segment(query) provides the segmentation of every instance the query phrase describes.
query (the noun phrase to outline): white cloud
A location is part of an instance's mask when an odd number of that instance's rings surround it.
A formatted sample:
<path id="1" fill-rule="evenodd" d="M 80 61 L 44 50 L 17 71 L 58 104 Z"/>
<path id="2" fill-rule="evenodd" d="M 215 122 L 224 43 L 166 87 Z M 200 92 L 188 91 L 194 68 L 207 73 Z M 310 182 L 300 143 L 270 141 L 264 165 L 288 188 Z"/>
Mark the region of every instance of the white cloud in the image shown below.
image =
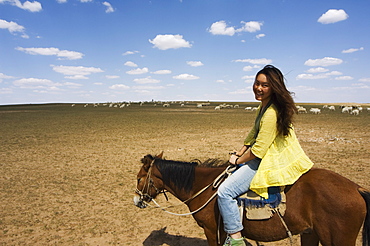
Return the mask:
<path id="1" fill-rule="evenodd" d="M 235 28 L 233 27 L 227 27 L 227 26 L 226 22 L 222 20 L 223 21 L 219 21 L 212 24 L 208 31 L 214 35 L 226 35 L 233 36 L 235 33 Z"/>
<path id="2" fill-rule="evenodd" d="M 300 79 L 306 80 L 308 79 L 312 80 L 319 79 L 323 79 L 328 78 L 328 76 L 324 74 L 319 74 L 315 75 L 311 74 L 300 74 L 295 78 L 299 80 Z"/>
<path id="3" fill-rule="evenodd" d="M 153 48 L 157 48 L 161 50 L 173 49 L 184 48 L 189 48 L 192 46 L 189 42 L 184 39 L 182 35 L 175 35 L 167 34 L 165 35 L 157 35 L 153 40 L 149 40 L 150 43 L 154 44 Z"/>
<path id="4" fill-rule="evenodd" d="M 370 82 L 370 78 L 362 78 L 358 80 L 361 82 Z"/>
<path id="5" fill-rule="evenodd" d="M 120 78 L 120 76 L 114 75 L 106 75 L 105 77 L 108 79 L 116 79 Z"/>
<path id="6" fill-rule="evenodd" d="M 197 67 L 205 65 L 200 61 L 187 61 L 186 63 L 191 66 L 193 67 Z"/>
<path id="7" fill-rule="evenodd" d="M 249 63 L 254 64 L 264 65 L 272 63 L 272 60 L 271 59 L 261 58 L 259 59 L 242 59 L 232 60 L 235 62 L 242 62 L 246 63 L 245 62 Z"/>
<path id="8" fill-rule="evenodd" d="M 252 66 L 248 65 L 248 66 L 243 67 L 243 71 L 252 71 L 253 69 L 260 68 L 260 66 L 256 65 Z"/>
<path id="9" fill-rule="evenodd" d="M 256 38 L 259 39 L 266 36 L 265 34 L 260 34 L 256 35 Z"/>
<path id="10" fill-rule="evenodd" d="M 81 3 L 92 2 L 94 0 L 80 0 Z"/>
<path id="11" fill-rule="evenodd" d="M 0 73 L 0 83 L 1 83 L 3 79 L 13 79 L 14 77 L 13 76 L 9 76 L 2 73 Z"/>
<path id="12" fill-rule="evenodd" d="M 42 6 L 40 2 L 35 1 L 31 2 L 30 1 L 26 1 L 22 4 L 19 0 L 0 0 L 0 3 L 8 3 L 12 5 L 22 9 L 25 10 L 32 12 L 38 12 L 42 10 Z"/>
<path id="13" fill-rule="evenodd" d="M 154 74 L 163 74 L 161 75 L 166 74 L 170 74 L 173 72 L 170 70 L 158 70 L 154 72 L 151 73 Z"/>
<path id="14" fill-rule="evenodd" d="M 111 13 L 115 11 L 115 10 L 110 3 L 105 1 L 105 2 L 102 3 L 103 5 L 107 7 L 105 12 L 107 13 Z"/>
<path id="15" fill-rule="evenodd" d="M 201 78 L 199 77 L 194 75 L 186 74 L 179 74 L 181 75 L 173 76 L 174 79 L 185 80 L 195 80 Z"/>
<path id="16" fill-rule="evenodd" d="M 69 88 L 78 88 L 84 85 L 81 84 L 69 82 L 65 82 L 67 83 L 62 84 L 68 87 Z"/>
<path id="17" fill-rule="evenodd" d="M 243 82 L 249 83 L 253 83 L 255 79 L 255 75 L 245 75 L 247 76 L 243 76 L 242 79 L 245 81 Z"/>
<path id="18" fill-rule="evenodd" d="M 353 80 L 353 77 L 349 76 L 339 76 L 341 77 L 336 77 L 335 80 Z"/>
<path id="19" fill-rule="evenodd" d="M 243 21 L 241 21 L 242 27 L 237 29 L 235 27 L 231 26 L 227 26 L 226 22 L 223 20 L 215 22 L 214 22 L 208 30 L 208 32 L 212 33 L 214 35 L 225 35 L 232 36 L 236 33 L 243 32 L 251 32 L 249 33 L 255 32 L 261 30 L 261 26 L 264 24 L 262 22 L 252 21 L 247 22 Z"/>
<path id="20" fill-rule="evenodd" d="M 78 74 L 79 75 L 66 76 L 64 77 L 68 79 L 79 80 L 85 80 L 89 79 L 88 77 L 84 75 Z"/>
<path id="21" fill-rule="evenodd" d="M 23 89 L 49 89 L 57 86 L 61 86 L 61 84 L 55 83 L 50 80 L 46 79 L 30 78 L 23 78 L 13 82 L 14 85 Z"/>
<path id="22" fill-rule="evenodd" d="M 58 3 L 66 3 L 68 1 L 66 0 L 57 0 Z"/>
<path id="23" fill-rule="evenodd" d="M 64 58 L 70 60 L 75 60 L 80 59 L 85 55 L 79 52 L 64 50 L 60 50 L 57 48 L 52 47 L 50 48 L 26 48 L 18 47 L 15 49 L 24 52 L 28 54 L 35 55 L 45 55 L 49 56 L 54 55 L 58 57 L 60 59 Z"/>
<path id="24" fill-rule="evenodd" d="M 305 62 L 304 65 L 309 66 L 327 66 L 338 65 L 342 63 L 344 61 L 338 58 L 329 57 L 325 57 L 321 59 L 310 59 Z"/>
<path id="25" fill-rule="evenodd" d="M 89 78 L 85 76 L 91 75 L 89 74 L 104 72 L 102 69 L 93 67 L 73 66 L 62 66 L 64 65 L 57 66 L 51 65 L 51 66 L 54 71 L 65 75 L 70 75 L 65 78 L 74 79 L 87 79 Z"/>
<path id="26" fill-rule="evenodd" d="M 320 73 L 329 71 L 330 70 L 322 67 L 317 67 L 315 68 L 311 68 L 308 70 L 306 71 L 309 73 Z"/>
<path id="27" fill-rule="evenodd" d="M 141 69 L 141 68 L 134 69 L 126 72 L 127 74 L 134 75 L 143 74 L 148 72 L 149 71 L 147 67 L 145 67 Z"/>
<path id="28" fill-rule="evenodd" d="M 123 64 L 126 66 L 133 67 L 137 67 L 138 65 L 131 61 L 127 61 L 127 62 Z"/>
<path id="29" fill-rule="evenodd" d="M 129 86 L 122 84 L 117 84 L 110 86 L 109 89 L 118 90 L 126 90 L 130 88 Z"/>
<path id="30" fill-rule="evenodd" d="M 328 73 L 326 73 L 326 75 L 331 76 L 337 76 L 342 75 L 342 72 L 336 71 L 332 71 Z"/>
<path id="31" fill-rule="evenodd" d="M 323 24 L 329 24 L 334 23 L 345 20 L 349 17 L 347 13 L 342 9 L 338 10 L 336 9 L 330 9 L 319 18 L 318 21 L 319 22 Z"/>
<path id="32" fill-rule="evenodd" d="M 345 50 L 342 51 L 342 53 L 352 53 L 357 51 L 364 50 L 364 48 L 362 47 L 360 48 L 352 48 Z"/>
<path id="33" fill-rule="evenodd" d="M 221 79 L 215 81 L 218 83 L 225 83 L 225 81 Z"/>
<path id="34" fill-rule="evenodd" d="M 125 55 L 131 55 L 139 53 L 139 51 L 126 51 L 126 52 L 121 55 L 127 56 Z"/>
<path id="35" fill-rule="evenodd" d="M 156 79 L 151 78 L 151 76 L 147 76 L 149 77 L 143 78 L 134 79 L 133 81 L 138 84 L 149 84 L 158 83 L 161 81 Z"/>
<path id="36" fill-rule="evenodd" d="M 11 21 L 9 22 L 5 20 L 1 19 L 0 20 L 0 29 L 7 29 L 11 34 L 15 35 L 17 33 L 21 33 L 23 38 L 29 38 L 28 35 L 25 34 L 25 29 L 24 27 L 20 25 L 15 22 Z"/>
<path id="37" fill-rule="evenodd" d="M 262 22 L 252 21 L 246 22 L 242 21 L 240 22 L 244 25 L 243 27 L 236 30 L 236 32 L 248 32 L 252 33 L 253 32 L 260 31 L 263 24 Z"/>

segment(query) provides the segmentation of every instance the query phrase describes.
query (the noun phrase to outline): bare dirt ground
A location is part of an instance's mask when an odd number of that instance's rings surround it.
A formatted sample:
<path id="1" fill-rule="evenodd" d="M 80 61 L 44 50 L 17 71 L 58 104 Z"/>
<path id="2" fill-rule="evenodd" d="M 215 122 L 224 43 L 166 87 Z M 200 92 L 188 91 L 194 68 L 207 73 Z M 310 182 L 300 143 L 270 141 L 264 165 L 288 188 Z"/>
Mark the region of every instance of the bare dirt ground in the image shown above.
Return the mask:
<path id="1" fill-rule="evenodd" d="M 244 111 L 245 104 L 237 109 L 214 110 L 214 106 L 199 108 L 189 104 L 182 108 L 178 105 L 172 105 L 168 108 L 155 107 L 151 104 L 138 105 L 134 104 L 126 108 L 89 107 L 51 104 L 53 105 L 0 106 L 0 245 L 85 245 L 206 246 L 207 244 L 203 231 L 195 222 L 191 216 L 180 217 L 166 214 L 155 208 L 140 209 L 134 206 L 132 200 L 136 183 L 136 175 L 140 168 L 140 159 L 147 154 L 156 154 L 163 150 L 167 159 L 184 160 L 215 158 L 227 159 L 229 151 L 240 147 L 246 134 L 253 125 L 254 113 Z M 368 128 L 370 124 L 370 114 L 365 110 L 357 116 L 339 113 L 338 109 L 334 112 L 324 111 L 319 115 L 301 114 L 296 117 L 295 129 L 303 148 L 316 166 L 333 170 L 370 190 L 370 133 Z M 179 203 L 175 198 L 171 197 L 168 203 L 163 197 L 157 201 L 165 205 Z M 264 243 L 263 245 L 290 245 L 288 239 L 278 242 Z M 179 207 L 176 212 L 187 212 L 186 207 Z M 294 236 L 294 245 L 299 245 L 299 238 Z M 314 105 L 304 105 L 309 108 Z"/>

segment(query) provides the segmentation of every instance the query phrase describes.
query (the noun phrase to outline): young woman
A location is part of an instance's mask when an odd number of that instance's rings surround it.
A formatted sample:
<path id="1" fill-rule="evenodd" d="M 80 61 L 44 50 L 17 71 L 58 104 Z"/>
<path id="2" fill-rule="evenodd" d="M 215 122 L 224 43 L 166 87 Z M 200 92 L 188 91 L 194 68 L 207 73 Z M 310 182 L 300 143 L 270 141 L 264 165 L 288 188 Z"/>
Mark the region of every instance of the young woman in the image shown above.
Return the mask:
<path id="1" fill-rule="evenodd" d="M 224 245 L 241 246 L 245 245 L 241 232 L 243 227 L 238 208 L 235 198 L 244 193 L 250 189 L 265 198 L 268 198 L 267 188 L 271 186 L 281 186 L 293 184 L 299 177 L 310 169 L 313 165 L 312 161 L 306 156 L 299 143 L 295 134 L 292 124 L 292 119 L 297 110 L 291 94 L 287 89 L 284 82 L 284 77 L 280 70 L 271 65 L 267 65 L 257 73 L 253 86 L 253 90 L 256 100 L 261 101 L 257 114 L 255 125 L 247 136 L 241 149 L 231 156 L 229 162 L 233 164 L 243 164 L 240 168 L 221 184 L 218 190 L 218 204 L 224 225 L 225 231 L 229 235 Z"/>

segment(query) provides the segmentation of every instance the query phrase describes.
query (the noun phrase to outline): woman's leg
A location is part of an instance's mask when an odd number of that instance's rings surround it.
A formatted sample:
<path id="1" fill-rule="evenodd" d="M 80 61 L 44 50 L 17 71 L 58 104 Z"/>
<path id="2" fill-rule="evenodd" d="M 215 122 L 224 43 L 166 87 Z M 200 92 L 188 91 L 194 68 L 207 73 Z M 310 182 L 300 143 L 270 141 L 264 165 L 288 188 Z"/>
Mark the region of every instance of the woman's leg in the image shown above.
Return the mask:
<path id="1" fill-rule="evenodd" d="M 225 232 L 229 234 L 233 234 L 242 230 L 243 228 L 238 207 L 237 202 L 235 198 L 244 193 L 249 189 L 252 180 L 258 168 L 260 162 L 260 158 L 256 158 L 246 163 L 225 180 L 220 186 L 218 190 L 218 204 L 223 221 L 225 230 Z"/>

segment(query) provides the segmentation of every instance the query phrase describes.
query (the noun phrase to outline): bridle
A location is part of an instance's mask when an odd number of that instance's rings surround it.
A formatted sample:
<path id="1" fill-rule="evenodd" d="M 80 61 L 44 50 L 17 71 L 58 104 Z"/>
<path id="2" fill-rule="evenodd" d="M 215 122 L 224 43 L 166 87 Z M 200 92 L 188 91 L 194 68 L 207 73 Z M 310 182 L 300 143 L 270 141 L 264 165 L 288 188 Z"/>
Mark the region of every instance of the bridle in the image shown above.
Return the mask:
<path id="1" fill-rule="evenodd" d="M 201 210 L 208 205 L 210 201 L 214 199 L 217 195 L 217 191 L 200 207 L 194 211 L 188 213 L 182 214 L 173 213 L 166 210 L 167 207 L 161 207 L 153 198 L 162 193 L 163 193 L 168 202 L 168 198 L 166 194 L 167 190 L 157 188 L 154 184 L 151 173 L 152 171 L 152 167 L 156 159 L 153 159 L 149 166 L 147 173 L 145 182 L 142 191 L 136 188 L 135 193 L 140 196 L 139 201 L 140 206 L 145 207 L 150 206 L 149 202 L 153 201 L 156 205 L 155 208 L 161 208 L 165 212 L 174 215 L 182 216 L 191 215 Z M 192 200 L 203 192 L 210 187 L 217 188 L 222 182 L 226 178 L 236 169 L 235 165 L 231 165 L 223 171 L 213 182 L 209 184 L 192 196 L 186 200 L 178 204 L 178 205 L 182 205 Z M 154 197 L 148 193 L 152 187 L 156 191 Z M 178 206 L 176 205 L 172 205 L 171 207 Z"/>
<path id="2" fill-rule="evenodd" d="M 153 159 L 149 166 L 146 177 L 144 185 L 142 190 L 140 190 L 137 188 L 135 189 L 135 193 L 140 196 L 140 202 L 145 203 L 142 205 L 146 205 L 154 199 L 154 197 L 158 196 L 158 195 L 163 193 L 167 200 L 168 200 L 168 198 L 165 190 L 157 188 L 155 185 L 151 175 L 152 171 L 152 167 L 156 159 Z M 153 196 L 149 194 L 149 193 L 152 187 L 155 191 L 155 193 Z"/>

